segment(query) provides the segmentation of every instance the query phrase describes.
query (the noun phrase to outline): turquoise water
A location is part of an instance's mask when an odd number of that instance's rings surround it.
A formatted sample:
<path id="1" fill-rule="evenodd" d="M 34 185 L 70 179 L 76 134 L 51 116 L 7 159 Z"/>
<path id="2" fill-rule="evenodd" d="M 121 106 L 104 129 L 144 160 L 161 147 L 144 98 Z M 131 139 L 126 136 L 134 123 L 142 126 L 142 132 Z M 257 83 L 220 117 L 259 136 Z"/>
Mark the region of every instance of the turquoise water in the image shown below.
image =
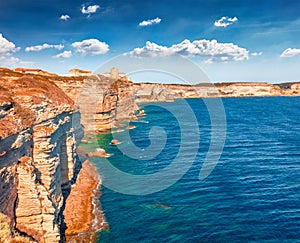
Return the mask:
<path id="1" fill-rule="evenodd" d="M 116 192 L 105 187 L 102 188 L 102 195 L 100 199 L 110 230 L 99 235 L 98 242 L 295 242 L 300 240 L 300 97 L 274 97 L 270 98 L 227 98 L 223 100 L 227 121 L 227 134 L 223 152 L 220 159 L 212 173 L 203 182 L 198 179 L 200 170 L 206 156 L 210 142 L 211 134 L 211 123 L 206 106 L 201 99 L 187 99 L 199 122 L 200 138 L 200 144 L 195 161 L 185 175 L 176 183 L 164 190 L 147 195 L 128 195 Z M 99 140 L 99 146 L 106 149 L 108 153 L 114 154 L 108 160 L 117 168 L 128 173 L 141 175 L 155 173 L 170 165 L 177 155 L 181 141 L 180 124 L 171 113 L 167 111 L 158 104 L 150 104 L 144 107 L 147 115 L 141 118 L 141 122 L 130 123 L 137 127 L 129 132 L 133 143 L 140 148 L 146 148 L 150 145 L 149 132 L 152 126 L 159 126 L 165 129 L 167 136 L 166 145 L 160 154 L 148 160 L 134 159 L 126 156 L 126 140 L 120 145 L 121 151 L 116 146 L 108 145 L 113 135 L 100 135 Z M 100 169 L 105 160 L 100 158 L 94 158 L 93 162 Z M 180 107 L 183 101 L 178 101 L 166 105 Z M 185 157 L 188 161 L 190 153 L 187 148 Z M 198 146 L 192 140 L 190 146 Z"/>

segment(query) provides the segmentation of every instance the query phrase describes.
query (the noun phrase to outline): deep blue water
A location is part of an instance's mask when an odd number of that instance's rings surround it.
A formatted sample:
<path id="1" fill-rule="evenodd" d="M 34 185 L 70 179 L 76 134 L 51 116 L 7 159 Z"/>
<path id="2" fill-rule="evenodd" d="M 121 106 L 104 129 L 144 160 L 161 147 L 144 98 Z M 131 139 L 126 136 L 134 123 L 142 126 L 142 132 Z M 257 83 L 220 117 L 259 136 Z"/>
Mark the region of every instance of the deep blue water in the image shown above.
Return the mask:
<path id="1" fill-rule="evenodd" d="M 226 116 L 227 134 L 223 152 L 220 159 L 212 173 L 203 182 L 198 179 L 200 170 L 206 156 L 211 137 L 211 123 L 207 109 L 202 99 L 187 99 L 199 123 L 200 137 L 200 144 L 194 163 L 180 180 L 167 189 L 147 195 L 126 195 L 103 187 L 100 201 L 110 228 L 109 232 L 102 232 L 99 237 L 98 242 L 293 242 L 300 241 L 300 97 L 272 97 L 270 98 L 229 98 L 223 99 Z M 102 135 L 98 137 L 98 145 L 114 155 L 107 159 L 119 169 L 128 173 L 141 175 L 155 173 L 170 165 L 177 155 L 181 143 L 180 122 L 174 118 L 173 114 L 167 111 L 158 104 L 152 104 L 144 107 L 147 115 L 142 118 L 142 122 L 132 122 L 137 127 L 129 132 L 132 140 L 139 148 L 147 148 L 151 143 L 149 137 L 150 127 L 159 126 L 164 129 L 167 135 L 166 145 L 159 155 L 147 160 L 142 160 L 130 158 L 126 154 L 128 144 L 125 140 L 120 146 L 123 152 L 116 147 L 109 145 L 112 135 Z M 190 141 L 189 148 L 184 150 L 186 162 L 192 155 L 190 149 L 199 145 Z M 96 157 L 93 161 L 100 171 L 101 163 L 107 163 L 102 159 Z M 181 108 L 183 101 L 178 100 L 166 105 Z M 190 125 L 185 123 L 185 128 Z"/>

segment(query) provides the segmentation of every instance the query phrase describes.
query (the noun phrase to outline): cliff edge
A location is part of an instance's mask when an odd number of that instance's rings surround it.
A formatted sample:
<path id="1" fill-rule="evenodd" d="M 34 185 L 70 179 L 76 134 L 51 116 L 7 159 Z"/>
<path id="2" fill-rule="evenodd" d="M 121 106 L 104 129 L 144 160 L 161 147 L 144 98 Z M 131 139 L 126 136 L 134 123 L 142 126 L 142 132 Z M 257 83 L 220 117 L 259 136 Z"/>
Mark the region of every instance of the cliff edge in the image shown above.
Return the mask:
<path id="1" fill-rule="evenodd" d="M 4 68 L 0 68 L 0 220 L 6 230 L 8 222 L 10 229 L 4 232 L 6 239 L 13 238 L 17 240 L 17 235 L 10 234 L 9 230 L 16 231 L 36 241 L 49 243 L 64 241 L 66 236 L 80 239 L 79 232 L 89 232 L 93 216 L 89 212 L 100 206 L 93 200 L 98 192 L 100 182 L 95 169 L 90 162 L 86 162 L 82 165 L 77 152 L 77 148 L 84 134 L 81 122 L 87 132 L 99 132 L 118 126 L 118 122 L 127 121 L 134 118 L 138 108 L 136 103 L 166 101 L 172 101 L 177 98 L 216 97 L 282 96 L 300 96 L 300 83 L 286 83 L 277 85 L 265 83 L 234 83 L 204 84 L 192 86 L 187 85 L 142 83 L 136 84 L 125 78 L 113 79 L 99 74 L 95 75 L 88 72 L 76 72 L 75 76 L 60 76 L 39 70 L 18 69 L 18 72 Z M 103 214 L 99 211 L 97 216 L 98 226 L 105 227 Z"/>
<path id="2" fill-rule="evenodd" d="M 0 69 L 0 188 L 0 212 L 9 218 L 11 227 L 39 242 L 59 242 L 61 238 L 60 233 L 61 218 L 60 216 L 64 200 L 62 189 L 70 186 L 71 182 L 75 180 L 75 168 L 79 161 L 76 151 L 78 145 L 83 135 L 79 112 L 74 106 L 74 101 L 45 76 L 22 74 L 6 69 Z"/>

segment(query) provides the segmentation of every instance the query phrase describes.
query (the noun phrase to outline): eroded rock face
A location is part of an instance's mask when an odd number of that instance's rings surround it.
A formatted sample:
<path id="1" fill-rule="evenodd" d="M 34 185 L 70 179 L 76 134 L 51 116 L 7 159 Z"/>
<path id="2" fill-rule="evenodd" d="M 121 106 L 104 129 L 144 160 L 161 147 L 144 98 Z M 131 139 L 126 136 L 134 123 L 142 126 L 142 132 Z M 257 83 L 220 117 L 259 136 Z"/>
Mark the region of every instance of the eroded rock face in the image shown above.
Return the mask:
<path id="1" fill-rule="evenodd" d="M 93 73 L 89 71 L 78 69 L 74 68 L 76 69 L 73 69 L 69 70 L 69 75 L 74 76 L 88 76 L 93 75 Z"/>
<path id="2" fill-rule="evenodd" d="M 193 86 L 186 85 L 150 84 L 134 84 L 127 79 L 120 79 L 116 81 L 101 75 L 78 76 L 74 77 L 50 76 L 44 73 L 25 75 L 19 72 L 14 72 L 8 69 L 0 68 L 0 212 L 9 217 L 11 226 L 41 242 L 57 242 L 61 239 L 60 232 L 62 209 L 64 201 L 62 189 L 68 188 L 75 179 L 75 169 L 79 162 L 76 149 L 83 135 L 83 131 L 80 122 L 80 111 L 86 131 L 99 131 L 112 128 L 119 121 L 128 120 L 137 109 L 136 102 L 143 102 L 172 101 L 176 98 L 205 97 L 273 96 L 277 95 L 300 96 L 300 83 L 290 83 L 275 85 L 264 83 L 225 83 L 213 85 L 206 84 Z M 79 177 L 79 182 L 86 179 L 87 173 Z M 70 209 L 69 212 L 73 213 L 74 207 L 65 207 Z M 68 225 L 72 225 L 73 219 L 68 221 Z M 92 180 L 95 186 L 97 180 Z M 127 129 L 134 128 L 129 125 Z M 77 193 L 81 193 L 82 187 Z M 85 210 L 83 214 L 88 214 Z"/>
<path id="3" fill-rule="evenodd" d="M 59 76 L 56 74 L 47 72 L 40 69 L 36 69 L 20 68 L 15 68 L 14 71 L 17 72 L 24 74 L 34 74 L 48 76 Z"/>
<path id="4" fill-rule="evenodd" d="M 80 114 L 74 107 L 74 102 L 60 89 L 52 82 L 42 76 L 30 75 L 23 75 L 7 70 L 0 69 L 0 168 L 0 211 L 9 217 L 13 226 L 40 242 L 58 242 L 60 238 L 60 215 L 63 203 L 62 187 L 69 186 L 74 176 L 74 169 L 79 161 L 76 152 L 76 148 L 83 135 L 83 131 L 80 122 Z"/>
<path id="5" fill-rule="evenodd" d="M 193 85 L 171 84 L 164 84 L 144 83 L 134 84 L 134 88 L 136 96 L 136 103 L 153 102 L 171 102 L 175 99 L 188 98 L 211 97 L 220 96 L 218 88 L 211 84 L 196 85 L 192 86 Z"/>
<path id="6" fill-rule="evenodd" d="M 37 75 L 33 74 L 27 75 L 9 70 L 0 68 L 0 184 L 0 211 L 11 219 L 11 226 L 41 242 L 57 242 L 61 239 L 60 232 L 62 209 L 64 205 L 63 191 L 70 186 L 75 179 L 75 169 L 79 162 L 76 152 L 77 146 L 83 135 L 79 111 L 82 113 L 82 120 L 86 130 L 99 131 L 111 128 L 119 121 L 128 120 L 137 108 L 135 101 L 135 96 L 132 82 L 127 79 L 120 79 L 116 81 L 101 75 L 85 77 L 70 77 Z"/>
<path id="7" fill-rule="evenodd" d="M 103 228 L 107 229 L 107 225 L 105 222 L 104 216 L 100 208 L 98 197 L 100 196 L 100 178 L 96 170 L 96 169 L 90 161 L 86 160 L 82 165 L 82 169 L 80 171 L 78 175 L 77 182 L 72 188 L 71 192 L 67 199 L 66 206 L 64 213 L 65 221 L 67 228 L 65 233 L 67 242 L 71 239 L 75 242 L 96 242 L 97 235 L 94 233 Z M 93 214 L 90 213 L 92 210 Z"/>
<path id="8" fill-rule="evenodd" d="M 300 94 L 300 82 L 296 82 L 294 83 L 285 83 L 277 85 L 281 88 L 282 92 L 283 90 L 283 95 L 290 96 L 299 96 Z"/>
<path id="9" fill-rule="evenodd" d="M 102 75 L 93 75 L 86 77 L 64 77 L 52 79 L 64 92 L 68 94 L 79 108 L 81 113 L 81 119 L 86 131 L 96 131 L 96 132 L 109 129 L 115 126 L 117 122 L 124 120 L 129 120 L 130 117 L 138 108 L 135 101 L 135 91 L 132 82 L 125 78 L 121 78 L 117 80 L 112 79 Z"/>
<path id="10" fill-rule="evenodd" d="M 113 127 L 120 121 L 125 120 L 129 120 L 134 112 L 138 110 L 137 104 L 148 102 L 171 102 L 175 99 L 180 98 L 219 97 L 266 96 L 286 96 L 300 95 L 300 87 L 299 83 L 288 83 L 280 85 L 276 85 L 263 82 L 244 82 L 222 83 L 211 84 L 205 83 L 192 86 L 190 85 L 166 84 L 142 83 L 133 83 L 125 77 L 115 80 L 99 74 L 86 76 L 83 74 L 77 73 L 82 76 L 64 77 L 51 77 L 50 79 L 55 83 L 79 106 L 82 117 L 82 122 L 86 131 L 100 131 L 109 129 Z"/>
<path id="11" fill-rule="evenodd" d="M 151 102 L 167 102 L 172 101 L 177 98 L 190 98 L 213 97 L 231 97 L 272 96 L 295 96 L 300 95 L 300 83 L 286 83 L 277 85 L 264 82 L 236 82 L 232 83 L 201 84 L 192 86 L 188 85 L 172 84 L 160 84 L 146 83 L 134 84 L 134 91 L 136 95 L 136 103 Z"/>
<path id="12" fill-rule="evenodd" d="M 258 83 L 257 81 L 256 83 L 250 82 L 246 82 L 244 83 L 225 83 L 217 84 L 216 87 L 218 88 L 220 96 L 238 97 L 249 96 L 281 96 L 283 93 L 279 86 L 270 84 L 263 82 Z"/>

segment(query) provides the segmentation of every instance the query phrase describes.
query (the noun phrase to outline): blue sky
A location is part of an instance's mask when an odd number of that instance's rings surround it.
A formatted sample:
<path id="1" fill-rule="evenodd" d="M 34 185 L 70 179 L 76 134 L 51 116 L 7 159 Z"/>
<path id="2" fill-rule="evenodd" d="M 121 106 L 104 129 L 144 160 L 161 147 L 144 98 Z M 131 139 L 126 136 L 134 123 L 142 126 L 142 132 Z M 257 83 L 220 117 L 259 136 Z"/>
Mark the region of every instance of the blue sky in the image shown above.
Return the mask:
<path id="1" fill-rule="evenodd" d="M 185 56 L 200 66 L 212 81 L 216 82 L 227 81 L 267 81 L 271 83 L 300 80 L 299 64 L 300 58 L 300 1 L 294 0 L 230 0 L 226 1 L 218 0 L 191 0 L 183 1 L 173 0 L 115 1 L 109 0 L 91 1 L 23 0 L 0 1 L 0 66 L 40 68 L 61 74 L 67 73 L 69 69 L 77 67 L 94 71 L 104 62 L 116 56 L 126 53 L 131 56 L 143 56 L 150 57 L 178 54 Z"/>

